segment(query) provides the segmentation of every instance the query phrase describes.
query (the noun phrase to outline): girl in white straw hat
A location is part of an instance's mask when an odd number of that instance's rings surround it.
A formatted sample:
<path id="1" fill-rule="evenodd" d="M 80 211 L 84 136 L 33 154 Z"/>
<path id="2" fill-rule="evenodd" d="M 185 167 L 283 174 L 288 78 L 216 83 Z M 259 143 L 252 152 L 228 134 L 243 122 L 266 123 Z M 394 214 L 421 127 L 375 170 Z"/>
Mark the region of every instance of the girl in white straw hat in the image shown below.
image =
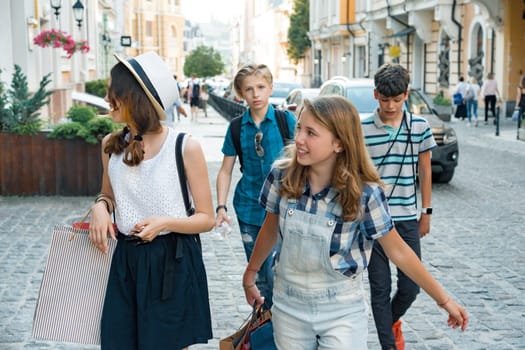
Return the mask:
<path id="1" fill-rule="evenodd" d="M 90 239 L 98 250 L 107 253 L 107 238 L 119 240 L 113 257 L 101 322 L 101 349 L 139 349 L 143 350 L 180 349 L 196 343 L 206 343 L 212 336 L 208 290 L 200 243 L 196 233 L 210 231 L 214 224 L 214 215 L 206 162 L 199 141 L 185 135 L 182 145 L 184 164 L 190 194 L 195 206 L 194 214 L 187 217 L 176 164 L 175 147 L 178 132 L 161 124 L 166 117 L 165 109 L 170 107 L 179 96 L 177 86 L 167 66 L 156 53 L 147 53 L 126 60 L 117 56 L 118 63 L 111 70 L 106 99 L 111 107 L 110 114 L 115 122 L 126 124 L 123 129 L 106 136 L 102 143 L 103 176 L 101 192 L 94 203 L 90 227 Z M 113 212 L 118 230 L 113 229 L 111 217 Z"/>

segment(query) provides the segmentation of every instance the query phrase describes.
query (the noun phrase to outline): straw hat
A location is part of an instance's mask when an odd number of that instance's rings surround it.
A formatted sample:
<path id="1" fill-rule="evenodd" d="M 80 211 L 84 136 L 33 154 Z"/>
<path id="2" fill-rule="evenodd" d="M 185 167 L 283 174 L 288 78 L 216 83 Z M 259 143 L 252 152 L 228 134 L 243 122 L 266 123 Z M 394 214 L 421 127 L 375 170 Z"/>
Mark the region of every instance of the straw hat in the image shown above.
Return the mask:
<path id="1" fill-rule="evenodd" d="M 127 69 L 131 72 L 144 91 L 156 110 L 160 120 L 166 119 L 166 109 L 172 106 L 174 102 L 180 98 L 178 91 L 177 83 L 165 62 L 154 52 L 148 52 L 137 56 L 125 59 L 115 54 L 115 58 L 120 62 L 124 64 Z"/>

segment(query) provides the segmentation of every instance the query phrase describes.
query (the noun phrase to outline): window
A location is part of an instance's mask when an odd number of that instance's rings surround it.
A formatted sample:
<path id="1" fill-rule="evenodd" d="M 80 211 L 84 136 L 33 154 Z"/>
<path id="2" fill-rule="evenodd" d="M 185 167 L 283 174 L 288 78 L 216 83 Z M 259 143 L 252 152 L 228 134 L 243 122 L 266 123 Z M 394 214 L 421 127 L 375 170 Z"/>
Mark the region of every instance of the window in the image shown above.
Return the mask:
<path id="1" fill-rule="evenodd" d="M 146 30 L 145 30 L 147 38 L 148 37 L 152 37 L 153 35 L 153 22 L 151 21 L 146 21 Z"/>

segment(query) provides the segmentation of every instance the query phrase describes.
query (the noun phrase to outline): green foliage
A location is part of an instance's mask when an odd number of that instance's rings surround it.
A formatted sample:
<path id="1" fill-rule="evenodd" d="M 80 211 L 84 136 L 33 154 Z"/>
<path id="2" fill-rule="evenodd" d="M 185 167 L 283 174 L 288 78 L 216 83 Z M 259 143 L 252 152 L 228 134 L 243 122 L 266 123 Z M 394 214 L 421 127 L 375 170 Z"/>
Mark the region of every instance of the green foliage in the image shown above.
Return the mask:
<path id="1" fill-rule="evenodd" d="M 106 94 L 107 90 L 107 86 L 108 80 L 106 79 L 98 79 L 100 80 L 95 80 L 86 82 L 85 85 L 85 91 L 90 94 L 95 95 L 99 97 L 104 98 Z"/>
<path id="2" fill-rule="evenodd" d="M 205 77 L 210 77 L 218 75 L 224 72 L 224 64 L 221 56 L 219 52 L 214 50 L 214 48 L 201 45 L 195 49 L 186 57 L 183 69 L 185 75 L 190 76 L 193 74 L 200 78 Z"/>
<path id="3" fill-rule="evenodd" d="M 83 138 L 87 143 L 94 144 L 100 142 L 105 135 L 114 131 L 119 128 L 118 124 L 114 123 L 110 117 L 96 117 L 96 110 L 90 107 L 75 105 L 67 111 L 67 117 L 70 121 L 56 126 L 48 136 L 49 138 L 60 139 L 66 139 Z"/>
<path id="4" fill-rule="evenodd" d="M 452 104 L 450 99 L 444 97 L 444 93 L 443 90 L 440 90 L 438 94 L 434 97 L 433 102 L 434 105 L 446 106 L 450 106 Z"/>
<path id="5" fill-rule="evenodd" d="M 57 125 L 53 130 L 48 136 L 49 138 L 60 139 L 73 139 L 77 137 L 80 137 L 79 134 L 84 127 L 81 123 L 77 122 L 68 122 L 66 123 Z"/>
<path id="6" fill-rule="evenodd" d="M 11 111 L 8 107 L 8 98 L 5 92 L 4 83 L 0 80 L 0 131 L 5 131 L 9 130 L 14 123 L 14 119 Z M 0 74 L 3 72 L 0 68 Z"/>
<path id="7" fill-rule="evenodd" d="M 13 74 L 10 89 L 5 92 L 3 84 L 1 82 L 0 95 L 0 130 L 21 134 L 35 134 L 41 129 L 41 123 L 39 110 L 45 105 L 49 103 L 49 96 L 53 91 L 46 91 L 47 85 L 51 82 L 49 73 L 43 77 L 39 85 L 39 89 L 31 96 L 28 87 L 27 78 L 19 66 L 15 64 L 14 66 L 15 70 Z"/>
<path id="8" fill-rule="evenodd" d="M 110 117 L 100 117 L 89 120 L 86 124 L 85 127 L 79 134 L 79 136 L 85 139 L 87 143 L 95 144 L 101 141 L 105 135 L 114 131 L 121 126 L 113 122 Z"/>
<path id="9" fill-rule="evenodd" d="M 92 119 L 96 117 L 97 110 L 93 107 L 84 106 L 75 104 L 68 110 L 66 115 L 68 119 L 74 122 L 78 122 L 82 124 L 85 124 Z"/>
<path id="10" fill-rule="evenodd" d="M 288 56 L 296 65 L 300 59 L 304 58 L 304 54 L 311 46 L 311 42 L 308 37 L 309 25 L 309 0 L 294 0 L 293 7 L 293 12 L 290 18 L 290 25 L 288 31 L 288 42 L 289 44 L 287 50 Z"/>

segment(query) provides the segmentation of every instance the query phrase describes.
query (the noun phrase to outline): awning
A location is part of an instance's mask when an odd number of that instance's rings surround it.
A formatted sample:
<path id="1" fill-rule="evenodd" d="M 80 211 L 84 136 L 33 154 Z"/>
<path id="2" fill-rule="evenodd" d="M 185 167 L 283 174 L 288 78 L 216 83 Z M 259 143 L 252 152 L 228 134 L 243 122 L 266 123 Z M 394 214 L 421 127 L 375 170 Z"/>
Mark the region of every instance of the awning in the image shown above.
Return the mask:
<path id="1" fill-rule="evenodd" d="M 385 36 L 385 38 L 389 38 L 402 37 L 410 34 L 411 33 L 415 32 L 417 30 L 413 27 L 408 27 L 400 31 L 387 36 Z"/>

